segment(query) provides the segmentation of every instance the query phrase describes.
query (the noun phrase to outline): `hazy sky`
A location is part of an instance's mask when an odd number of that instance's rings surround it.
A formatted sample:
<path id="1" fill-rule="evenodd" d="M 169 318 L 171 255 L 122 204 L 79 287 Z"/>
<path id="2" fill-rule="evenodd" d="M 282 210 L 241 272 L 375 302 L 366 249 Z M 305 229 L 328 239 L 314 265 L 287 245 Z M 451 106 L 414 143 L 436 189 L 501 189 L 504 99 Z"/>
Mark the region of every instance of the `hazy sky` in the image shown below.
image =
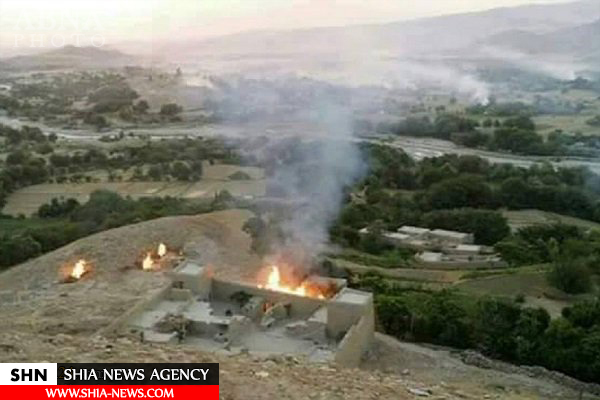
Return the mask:
<path id="1" fill-rule="evenodd" d="M 63 41 L 70 43 L 76 40 L 82 45 L 89 45 L 92 40 L 97 44 L 103 41 L 108 43 L 125 39 L 139 39 L 151 35 L 158 39 L 171 39 L 212 36 L 256 29 L 282 29 L 382 22 L 453 13 L 482 10 L 490 8 L 523 4 L 558 3 L 566 0 L 242 0 L 0 0 L 0 47 L 46 46 L 59 44 Z"/>

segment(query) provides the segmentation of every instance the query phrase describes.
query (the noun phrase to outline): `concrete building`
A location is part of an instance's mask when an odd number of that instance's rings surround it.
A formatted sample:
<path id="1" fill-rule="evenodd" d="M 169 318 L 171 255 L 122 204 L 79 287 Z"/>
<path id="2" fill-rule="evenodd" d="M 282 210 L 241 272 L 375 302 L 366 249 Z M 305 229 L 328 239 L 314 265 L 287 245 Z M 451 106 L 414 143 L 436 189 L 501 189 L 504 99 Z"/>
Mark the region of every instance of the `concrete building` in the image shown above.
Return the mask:
<path id="1" fill-rule="evenodd" d="M 415 257 L 417 260 L 426 263 L 430 263 L 441 262 L 443 258 L 443 253 L 439 252 L 432 252 L 426 251 L 424 252 L 418 253 Z"/>
<path id="2" fill-rule="evenodd" d="M 386 242 L 387 242 L 392 245 L 396 246 L 400 246 L 404 243 L 411 238 L 410 236 L 402 233 L 392 232 L 386 232 L 382 234 L 382 235 Z"/>
<path id="3" fill-rule="evenodd" d="M 382 232 L 381 237 L 388 243 L 393 246 L 411 249 L 417 252 L 415 259 L 422 264 L 432 268 L 494 268 L 503 267 L 507 265 L 494 251 L 491 247 L 472 244 L 474 240 L 474 234 L 440 229 L 432 230 L 425 228 L 410 226 L 403 226 L 396 232 Z M 368 228 L 363 228 L 358 232 L 363 236 L 369 233 Z"/>
<path id="4" fill-rule="evenodd" d="M 459 245 L 460 244 L 472 244 L 474 240 L 473 234 L 446 230 L 440 229 L 435 229 L 430 232 L 430 237 L 435 240 L 439 240 L 451 244 Z"/>
<path id="5" fill-rule="evenodd" d="M 171 272 L 171 285 L 135 307 L 124 318 L 123 325 L 136 332 L 147 341 L 188 344 L 200 347 L 206 350 L 234 354 L 245 351 L 258 355 L 285 354 L 302 355 L 313 361 L 328 361 L 337 363 L 341 366 L 356 367 L 372 342 L 374 330 L 373 294 L 347 288 L 345 280 L 319 277 L 312 280 L 338 289 L 330 299 L 307 297 L 264 289 L 252 284 L 215 279 L 210 269 L 187 259 Z"/>
<path id="6" fill-rule="evenodd" d="M 482 254 L 489 254 L 494 251 L 484 246 L 468 244 L 460 244 L 453 248 L 447 250 L 449 254 L 452 254 L 471 256 L 474 256 Z"/>
<path id="7" fill-rule="evenodd" d="M 415 239 L 425 239 L 429 238 L 430 229 L 420 227 L 408 226 L 402 226 L 402 227 L 398 229 L 398 232 L 409 236 Z"/>

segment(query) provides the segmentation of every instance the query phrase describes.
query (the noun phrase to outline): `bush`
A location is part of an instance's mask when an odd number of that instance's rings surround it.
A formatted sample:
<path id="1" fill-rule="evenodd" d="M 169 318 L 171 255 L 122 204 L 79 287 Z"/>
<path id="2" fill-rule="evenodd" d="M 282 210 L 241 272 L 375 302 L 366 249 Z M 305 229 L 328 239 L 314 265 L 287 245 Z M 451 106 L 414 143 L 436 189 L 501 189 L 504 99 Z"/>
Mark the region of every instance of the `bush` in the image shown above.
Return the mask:
<path id="1" fill-rule="evenodd" d="M 600 127 L 600 115 L 597 115 L 592 118 L 586 121 L 587 124 L 594 127 Z"/>
<path id="2" fill-rule="evenodd" d="M 471 209 L 460 209 L 458 210 L 438 210 L 427 213 L 422 216 L 422 225 L 432 229 L 441 229 L 456 230 L 461 232 L 472 233 L 477 244 L 488 245 L 493 245 L 508 236 L 510 231 L 506 218 L 500 213 L 495 211 Z"/>
<path id="3" fill-rule="evenodd" d="M 467 207 L 471 207 L 475 208 L 482 207 L 486 208 L 494 205 L 494 198 L 492 190 L 480 176 L 472 175 L 463 175 L 458 177 L 449 179 L 432 185 L 425 194 L 423 198 L 425 207 L 432 209 L 447 209 Z"/>
<path id="4" fill-rule="evenodd" d="M 45 204 L 39 207 L 37 214 L 41 218 L 55 218 L 64 216 L 68 215 L 80 205 L 78 201 L 72 198 L 66 199 L 67 200 L 53 198 L 49 204 Z"/>
<path id="5" fill-rule="evenodd" d="M 190 180 L 190 179 L 192 172 L 188 165 L 187 164 L 180 161 L 176 161 L 172 166 L 171 171 L 171 175 L 176 179 L 180 181 L 186 181 Z"/>
<path id="6" fill-rule="evenodd" d="M 109 104 L 114 103 L 127 104 L 131 104 L 131 101 L 140 96 L 125 82 L 119 82 L 102 87 L 89 95 L 89 101 L 93 103 L 100 103 Z M 114 111 L 118 110 L 118 107 L 114 110 Z"/>
<path id="7" fill-rule="evenodd" d="M 40 255 L 42 251 L 42 246 L 32 237 L 28 235 L 17 235 L 10 237 L 0 237 L 0 267 L 6 267 L 20 263 L 30 258 Z"/>
<path id="8" fill-rule="evenodd" d="M 174 103 L 168 103 L 170 104 L 165 104 L 161 106 L 160 113 L 161 115 L 166 116 L 172 117 L 178 114 L 183 110 L 182 107 Z"/>
<path id="9" fill-rule="evenodd" d="M 557 256 L 566 257 L 578 257 L 573 252 L 583 252 L 576 243 L 582 243 L 584 247 L 591 251 L 592 247 L 584 236 L 582 231 L 578 227 L 562 224 L 550 224 L 548 225 L 536 225 L 522 228 L 516 233 L 496 244 L 495 248 L 500 254 L 505 261 L 514 266 L 527 265 L 552 262 Z"/>
<path id="10" fill-rule="evenodd" d="M 592 282 L 591 273 L 584 258 L 574 258 L 561 257 L 560 259 L 555 261 L 547 275 L 549 283 L 561 290 L 570 294 L 576 294 L 589 292 L 592 287 Z"/>

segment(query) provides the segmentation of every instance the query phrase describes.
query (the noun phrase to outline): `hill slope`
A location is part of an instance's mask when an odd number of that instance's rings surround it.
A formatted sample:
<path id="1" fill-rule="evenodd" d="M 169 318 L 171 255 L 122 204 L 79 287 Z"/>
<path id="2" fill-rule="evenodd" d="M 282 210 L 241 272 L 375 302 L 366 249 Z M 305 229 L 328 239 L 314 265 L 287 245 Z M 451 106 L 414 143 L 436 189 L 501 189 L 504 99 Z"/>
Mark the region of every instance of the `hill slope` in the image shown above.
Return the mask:
<path id="1" fill-rule="evenodd" d="M 13 57 L 1 60 L 4 62 L 0 66 L 4 69 L 64 68 L 83 67 L 92 67 L 97 68 L 124 65 L 133 61 L 134 58 L 119 51 L 102 47 L 80 47 L 69 45 L 63 47 L 40 53 Z"/>
<path id="2" fill-rule="evenodd" d="M 450 400 L 467 399 L 539 399 L 556 400 L 576 397 L 574 392 L 555 383 L 512 372 L 503 372 L 466 365 L 449 351 L 429 349 L 411 344 L 404 344 L 380 334 L 362 370 L 346 370 L 327 365 L 308 364 L 304 360 L 287 357 L 258 358 L 250 355 L 227 357 L 203 352 L 190 346 L 163 345 L 140 343 L 139 338 L 120 332 L 118 337 L 104 335 L 105 330 L 115 319 L 168 282 L 165 271 L 145 272 L 132 266 L 139 254 L 163 240 L 170 248 L 181 248 L 184 253 L 213 266 L 216 274 L 234 279 L 252 279 L 261 263 L 249 250 L 250 239 L 241 229 L 244 221 L 253 214 L 243 210 L 230 210 L 202 215 L 164 218 L 110 230 L 80 240 L 46 255 L 0 273 L 0 362 L 135 362 L 219 362 L 221 374 L 221 398 L 229 400 L 312 399 L 378 399 L 403 400 L 414 399 L 424 390 L 429 398 Z M 93 270 L 80 281 L 72 284 L 59 283 L 59 266 L 83 256 L 93 263 Z"/>
<path id="3" fill-rule="evenodd" d="M 511 30 L 520 29 L 532 32 L 543 33 L 589 23 L 600 17 L 600 7 L 595 0 L 571 3 L 547 5 L 535 5 L 507 8 L 501 8 L 480 12 L 419 19 L 411 21 L 369 25 L 321 28 L 287 31 L 268 31 L 246 32 L 197 42 L 169 43 L 164 50 L 190 56 L 190 52 L 208 53 L 212 56 L 220 54 L 253 55 L 258 57 L 270 54 L 288 55 L 293 54 L 312 54 L 356 52 L 385 52 L 395 56 L 411 53 L 429 54 L 438 51 L 465 47 L 488 36 Z"/>
<path id="4" fill-rule="evenodd" d="M 600 42 L 597 40 L 600 35 L 600 19 L 591 23 L 559 30 L 550 33 L 542 34 L 519 30 L 505 32 L 491 37 L 486 42 L 487 44 L 509 48 L 532 54 L 539 54 L 552 53 L 583 57 L 599 53 L 600 51 Z"/>

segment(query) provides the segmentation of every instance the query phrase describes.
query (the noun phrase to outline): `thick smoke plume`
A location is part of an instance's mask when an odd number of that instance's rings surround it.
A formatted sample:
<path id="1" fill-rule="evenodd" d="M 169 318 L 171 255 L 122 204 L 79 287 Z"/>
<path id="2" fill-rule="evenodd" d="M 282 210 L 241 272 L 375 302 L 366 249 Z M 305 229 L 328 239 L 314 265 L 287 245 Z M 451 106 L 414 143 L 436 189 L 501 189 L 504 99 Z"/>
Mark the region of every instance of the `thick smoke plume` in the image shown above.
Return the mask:
<path id="1" fill-rule="evenodd" d="M 314 112 L 307 116 L 324 135 L 315 137 L 304 137 L 297 140 L 287 141 L 282 148 L 290 157 L 272 171 L 271 182 L 286 198 L 294 201 L 298 205 L 291 213 L 291 217 L 282 223 L 285 241 L 279 250 L 289 254 L 299 250 L 318 254 L 326 249 L 328 241 L 328 229 L 337 216 L 343 200 L 344 190 L 360 177 L 365 168 L 358 147 L 352 139 L 352 119 L 349 111 L 335 104 L 320 102 Z"/>
<path id="2" fill-rule="evenodd" d="M 284 199 L 290 207 L 285 219 L 277 221 L 283 233 L 280 241 L 272 248 L 275 257 L 293 258 L 296 265 L 311 264 L 305 256 L 314 257 L 328 249 L 329 228 L 338 216 L 346 189 L 360 178 L 367 168 L 353 134 L 356 114 L 363 112 L 377 114 L 383 107 L 384 101 L 390 91 L 410 92 L 424 86 L 458 93 L 476 102 L 486 103 L 489 95 L 487 86 L 467 73 L 445 65 L 427 65 L 423 62 L 391 60 L 385 62 L 341 59 L 334 62 L 307 66 L 303 75 L 284 68 L 276 68 L 269 77 L 266 71 L 223 75 L 211 79 L 213 95 L 208 104 L 225 124 L 240 127 L 246 137 L 263 137 L 265 141 L 253 140 L 249 156 L 266 166 L 268 185 L 267 198 Z M 373 77 L 385 77 L 383 81 Z"/>
<path id="3" fill-rule="evenodd" d="M 282 200 L 287 206 L 284 218 L 277 223 L 283 234 L 279 241 L 271 246 L 275 257 L 293 258 L 295 264 L 310 264 L 310 259 L 328 248 L 329 227 L 337 217 L 346 189 L 361 177 L 366 168 L 353 133 L 354 118 L 352 106 L 352 91 L 310 79 L 282 78 L 267 80 L 249 80 L 244 78 L 235 83 L 222 84 L 221 98 L 216 106 L 222 118 L 230 118 L 229 122 L 247 127 L 246 133 L 254 138 L 245 149 L 253 159 L 265 166 L 267 179 L 267 197 Z M 270 127 L 277 127 L 277 132 L 270 131 Z M 256 125 L 264 127 L 262 132 Z"/>

